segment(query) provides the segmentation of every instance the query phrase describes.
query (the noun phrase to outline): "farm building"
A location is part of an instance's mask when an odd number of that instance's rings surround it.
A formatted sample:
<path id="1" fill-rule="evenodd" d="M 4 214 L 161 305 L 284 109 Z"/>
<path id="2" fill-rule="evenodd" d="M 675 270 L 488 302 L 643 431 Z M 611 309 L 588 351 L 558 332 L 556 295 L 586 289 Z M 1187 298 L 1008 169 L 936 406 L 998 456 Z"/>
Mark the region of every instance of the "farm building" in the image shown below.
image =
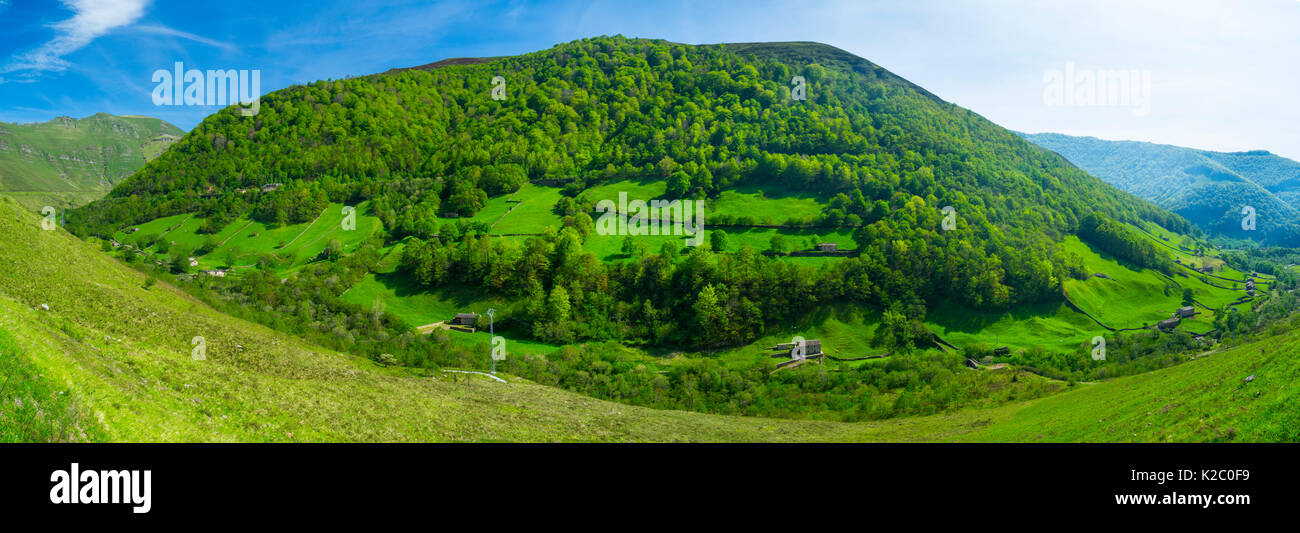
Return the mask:
<path id="1" fill-rule="evenodd" d="M 1186 317 L 1193 317 L 1196 313 L 1194 306 L 1184 306 L 1177 310 L 1176 316 L 1185 318 Z"/>
<path id="2" fill-rule="evenodd" d="M 475 327 L 477 316 L 476 314 L 468 313 L 461 313 L 456 315 L 454 319 L 450 321 L 450 325 L 456 325 L 470 327 Z"/>
<path id="3" fill-rule="evenodd" d="M 833 252 L 837 251 L 837 243 L 820 243 L 816 247 L 817 251 L 824 252 Z"/>
<path id="4" fill-rule="evenodd" d="M 804 353 L 805 357 L 818 357 L 822 355 L 821 340 L 804 340 Z M 794 342 L 780 343 L 767 349 L 787 353 L 793 358 L 795 354 L 795 350 L 798 348 L 798 344 Z M 773 357 L 781 357 L 783 353 L 772 354 Z"/>
<path id="5" fill-rule="evenodd" d="M 1176 317 L 1171 318 L 1160 321 L 1157 326 L 1160 330 L 1167 331 L 1172 330 L 1179 326 L 1180 322 L 1180 318 Z"/>

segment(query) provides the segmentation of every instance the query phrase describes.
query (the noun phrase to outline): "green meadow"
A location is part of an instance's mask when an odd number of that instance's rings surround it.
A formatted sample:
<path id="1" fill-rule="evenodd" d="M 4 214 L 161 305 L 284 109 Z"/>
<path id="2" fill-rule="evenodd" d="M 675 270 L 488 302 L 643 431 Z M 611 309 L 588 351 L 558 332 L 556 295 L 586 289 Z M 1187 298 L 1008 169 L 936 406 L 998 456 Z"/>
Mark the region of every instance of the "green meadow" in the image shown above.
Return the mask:
<path id="1" fill-rule="evenodd" d="M 1152 326 L 1169 317 L 1182 306 L 1182 287 L 1191 287 L 1198 300 L 1213 302 L 1231 301 L 1244 294 L 1216 288 L 1192 278 L 1177 277 L 1177 284 L 1170 283 L 1151 270 L 1135 270 L 1111 257 L 1097 252 L 1075 237 L 1066 237 L 1064 247 L 1083 258 L 1088 277 L 1083 280 L 1065 280 L 1064 285 L 1067 296 L 1076 304 L 1106 325 L 1118 329 L 1138 328 Z M 1211 329 L 1212 317 L 1206 308 L 1198 308 L 1199 315 L 1191 319 L 1184 319 L 1178 328 L 1203 334 Z M 1105 274 L 1105 279 L 1094 274 Z"/>
<path id="2" fill-rule="evenodd" d="M 723 191 L 720 198 L 707 204 L 709 213 L 727 215 L 735 217 L 747 216 L 754 217 L 757 224 L 781 224 L 791 220 L 808 223 L 823 212 L 826 199 L 813 194 L 793 190 L 772 184 L 742 186 Z M 765 214 L 756 217 L 757 212 Z"/>
<path id="3" fill-rule="evenodd" d="M 122 243 L 140 246 L 147 240 L 159 237 L 190 254 L 212 237 L 220 244 L 211 251 L 198 257 L 199 269 L 211 269 L 233 267 L 249 267 L 256 264 L 262 254 L 271 254 L 284 261 L 277 269 L 282 273 L 292 272 L 312 261 L 324 251 L 332 240 L 339 240 L 345 252 L 350 252 L 381 227 L 380 221 L 369 213 L 368 203 L 364 202 L 355 207 L 356 229 L 343 228 L 343 204 L 330 204 L 314 221 L 284 226 L 272 226 L 241 217 L 212 235 L 198 233 L 204 219 L 188 214 L 166 217 L 135 226 L 138 230 L 128 235 L 125 228 L 115 233 L 114 238 Z"/>
<path id="4" fill-rule="evenodd" d="M 501 234 L 540 233 L 545 226 L 560 226 L 560 217 L 552 212 L 561 195 L 561 188 L 539 186 L 529 183 L 512 195 L 513 199 L 519 200 L 508 213 L 501 215 L 491 229 L 492 233 Z"/>

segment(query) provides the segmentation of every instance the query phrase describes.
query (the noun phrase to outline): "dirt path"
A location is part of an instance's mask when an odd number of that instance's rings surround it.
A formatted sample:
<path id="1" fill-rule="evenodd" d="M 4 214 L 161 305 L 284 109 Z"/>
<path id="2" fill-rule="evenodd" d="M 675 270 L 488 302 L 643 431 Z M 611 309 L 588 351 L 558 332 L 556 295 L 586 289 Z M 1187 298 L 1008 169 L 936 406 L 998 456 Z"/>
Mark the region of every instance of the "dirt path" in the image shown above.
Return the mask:
<path id="1" fill-rule="evenodd" d="M 225 245 L 228 241 L 241 233 L 246 229 L 253 224 L 253 220 L 251 220 L 238 230 L 224 240 L 217 246 L 218 248 Z"/>
<path id="2" fill-rule="evenodd" d="M 416 331 L 420 334 L 424 334 L 425 335 L 430 334 L 437 329 L 441 328 L 444 325 L 445 321 L 440 321 L 438 322 L 416 327 Z"/>
<path id="3" fill-rule="evenodd" d="M 308 227 L 298 234 L 294 239 L 290 241 L 280 248 L 280 250 L 286 249 L 291 245 L 314 226 L 314 224 L 320 220 L 328 209 L 327 207 L 310 223 Z"/>
<path id="4" fill-rule="evenodd" d="M 179 228 L 185 224 L 189 219 L 193 217 L 193 212 L 186 217 L 186 218 L 182 220 L 176 225 L 170 228 L 166 231 L 159 235 L 160 238 L 165 236 Z"/>

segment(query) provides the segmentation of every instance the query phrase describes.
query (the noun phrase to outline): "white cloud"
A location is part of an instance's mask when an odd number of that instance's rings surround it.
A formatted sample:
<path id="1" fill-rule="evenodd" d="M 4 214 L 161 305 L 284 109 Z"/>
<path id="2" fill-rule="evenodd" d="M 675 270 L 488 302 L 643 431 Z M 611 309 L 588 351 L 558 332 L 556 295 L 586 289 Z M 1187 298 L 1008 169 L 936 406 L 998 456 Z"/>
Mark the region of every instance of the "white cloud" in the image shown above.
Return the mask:
<path id="1" fill-rule="evenodd" d="M 228 51 L 237 51 L 236 47 L 228 43 L 211 39 L 198 35 L 164 26 L 154 25 L 139 25 L 132 29 L 145 33 L 182 38 Z"/>
<path id="2" fill-rule="evenodd" d="M 132 24 L 141 18 L 150 0 L 64 0 L 64 5 L 75 13 L 72 17 L 54 24 L 55 36 L 52 40 L 37 48 L 14 57 L 9 64 L 0 69 L 0 73 L 21 72 L 21 76 L 32 77 L 43 71 L 62 71 L 70 65 L 63 57 L 82 48 L 97 38 L 118 28 Z"/>

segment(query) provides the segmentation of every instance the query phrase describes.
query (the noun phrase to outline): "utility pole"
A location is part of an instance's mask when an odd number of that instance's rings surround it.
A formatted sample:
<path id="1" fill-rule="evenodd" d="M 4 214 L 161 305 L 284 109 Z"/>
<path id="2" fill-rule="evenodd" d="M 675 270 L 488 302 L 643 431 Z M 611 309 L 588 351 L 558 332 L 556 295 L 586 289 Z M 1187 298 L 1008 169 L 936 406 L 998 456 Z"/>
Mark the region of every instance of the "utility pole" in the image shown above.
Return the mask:
<path id="1" fill-rule="evenodd" d="M 495 368 L 496 358 L 492 356 L 492 350 L 493 348 L 492 343 L 495 338 L 494 331 L 494 322 L 493 318 L 495 313 L 495 309 L 489 308 L 486 313 L 489 318 L 490 337 L 489 342 L 489 354 L 491 362 L 491 373 L 495 374 Z"/>

